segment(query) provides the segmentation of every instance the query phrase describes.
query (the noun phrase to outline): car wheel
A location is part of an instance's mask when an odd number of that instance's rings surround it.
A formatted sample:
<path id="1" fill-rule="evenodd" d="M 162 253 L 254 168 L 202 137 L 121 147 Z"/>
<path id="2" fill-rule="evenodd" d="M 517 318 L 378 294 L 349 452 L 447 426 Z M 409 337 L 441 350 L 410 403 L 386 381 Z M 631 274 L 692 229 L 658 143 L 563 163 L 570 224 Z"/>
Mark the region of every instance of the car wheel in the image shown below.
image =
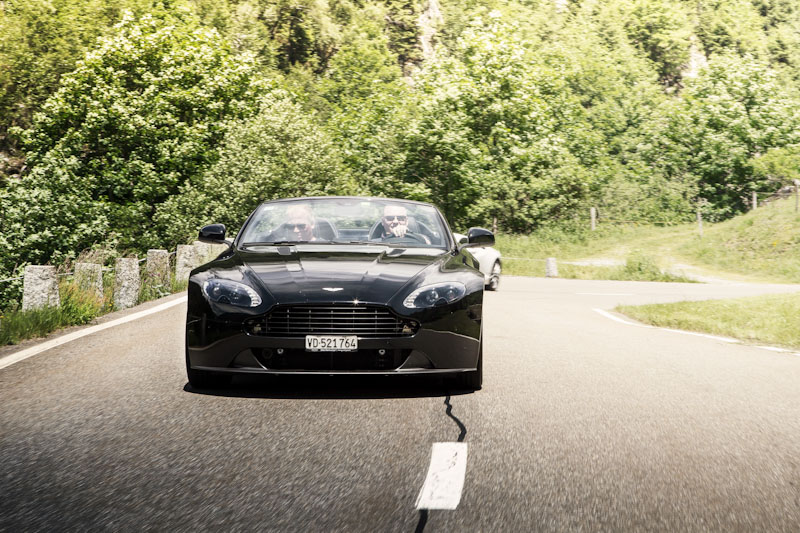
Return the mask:
<path id="1" fill-rule="evenodd" d="M 211 389 L 223 387 L 227 385 L 231 382 L 231 376 L 226 374 L 222 374 L 198 370 L 191 368 L 187 351 L 186 358 L 186 368 L 188 380 L 192 388 L 197 389 Z"/>
<path id="2" fill-rule="evenodd" d="M 492 291 L 496 291 L 499 285 L 500 279 L 501 269 L 502 271 L 501 265 L 499 261 L 495 261 L 491 271 L 490 278 L 488 284 L 486 285 L 486 289 Z"/>
<path id="3" fill-rule="evenodd" d="M 458 376 L 460 388 L 472 390 L 480 390 L 482 387 L 482 339 L 480 340 L 479 353 L 476 371 L 464 372 Z"/>

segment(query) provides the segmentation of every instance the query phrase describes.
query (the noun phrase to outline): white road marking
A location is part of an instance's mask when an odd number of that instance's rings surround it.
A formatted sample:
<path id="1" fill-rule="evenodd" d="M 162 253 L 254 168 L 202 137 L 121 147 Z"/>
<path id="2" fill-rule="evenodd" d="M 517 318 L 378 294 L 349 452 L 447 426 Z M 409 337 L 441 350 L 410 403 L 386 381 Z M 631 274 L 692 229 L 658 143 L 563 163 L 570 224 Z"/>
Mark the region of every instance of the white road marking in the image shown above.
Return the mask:
<path id="1" fill-rule="evenodd" d="M 669 328 L 663 328 L 645 324 L 641 324 L 625 320 L 601 309 L 593 308 L 594 311 L 612 320 L 626 325 L 652 329 L 659 329 L 665 331 L 687 335 L 702 337 L 723 342 L 734 344 L 742 344 L 742 340 L 731 338 L 694 332 Z M 795 353 L 783 348 L 768 346 L 764 346 L 752 345 L 754 347 L 776 352 L 791 353 L 796 356 L 800 357 L 800 353 Z"/>
<path id="2" fill-rule="evenodd" d="M 578 292 L 577 295 L 583 295 L 604 296 L 634 296 L 634 294 L 632 293 L 600 293 L 582 292 Z"/>
<path id="3" fill-rule="evenodd" d="M 160 305 L 114 320 L 71 333 L 18 352 L 13 353 L 0 359 L 0 370 L 45 351 L 78 339 L 115 326 L 136 320 L 143 317 L 159 312 L 183 303 L 187 301 L 187 297 L 184 296 Z"/>
<path id="4" fill-rule="evenodd" d="M 416 509 L 441 510 L 455 510 L 460 502 L 465 477 L 467 462 L 467 443 L 457 442 L 441 442 L 433 444 L 430 464 L 425 481 L 416 502 Z"/>

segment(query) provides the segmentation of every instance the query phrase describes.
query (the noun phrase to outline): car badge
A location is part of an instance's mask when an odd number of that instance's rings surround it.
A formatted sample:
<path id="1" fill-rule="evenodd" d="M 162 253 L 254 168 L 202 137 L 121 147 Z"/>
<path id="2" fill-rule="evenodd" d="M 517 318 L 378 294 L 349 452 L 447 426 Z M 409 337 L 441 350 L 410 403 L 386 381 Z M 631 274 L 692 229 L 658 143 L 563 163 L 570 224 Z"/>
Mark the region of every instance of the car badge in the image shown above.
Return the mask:
<path id="1" fill-rule="evenodd" d="M 336 287 L 323 287 L 323 290 L 331 292 L 336 292 L 344 290 L 342 289 L 344 288 Z"/>

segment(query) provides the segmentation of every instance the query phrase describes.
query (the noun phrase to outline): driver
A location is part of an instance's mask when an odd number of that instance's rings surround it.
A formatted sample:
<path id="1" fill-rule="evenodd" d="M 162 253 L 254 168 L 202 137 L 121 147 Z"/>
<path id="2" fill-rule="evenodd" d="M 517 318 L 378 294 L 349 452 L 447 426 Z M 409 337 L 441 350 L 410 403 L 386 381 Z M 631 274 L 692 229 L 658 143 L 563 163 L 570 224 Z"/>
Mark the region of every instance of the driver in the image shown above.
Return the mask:
<path id="1" fill-rule="evenodd" d="M 381 220 L 382 230 L 380 238 L 384 240 L 396 237 L 400 238 L 404 237 L 410 232 L 408 228 L 408 217 L 406 208 L 402 206 L 389 204 L 384 207 L 384 213 Z M 425 235 L 413 233 L 423 239 L 426 244 L 430 244 L 430 240 Z"/>
<path id="2" fill-rule="evenodd" d="M 312 241 L 316 240 L 313 234 L 315 224 L 315 220 L 312 212 L 309 206 L 305 205 L 294 205 L 288 207 L 286 213 L 286 221 L 283 226 L 287 239 L 294 241 Z"/>

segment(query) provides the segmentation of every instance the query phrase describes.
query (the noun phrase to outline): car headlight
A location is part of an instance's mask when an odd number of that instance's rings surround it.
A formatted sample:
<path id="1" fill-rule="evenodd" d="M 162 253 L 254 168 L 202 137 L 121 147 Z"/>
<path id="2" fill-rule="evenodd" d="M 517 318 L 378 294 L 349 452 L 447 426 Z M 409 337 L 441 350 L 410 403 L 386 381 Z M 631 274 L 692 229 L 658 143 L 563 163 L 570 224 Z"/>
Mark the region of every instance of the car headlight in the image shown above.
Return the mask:
<path id="1" fill-rule="evenodd" d="M 227 304 L 243 307 L 256 307 L 262 303 L 261 298 L 255 290 L 245 284 L 229 280 L 221 279 L 211 279 L 203 282 L 203 292 L 208 299 L 216 303 Z"/>
<path id="2" fill-rule="evenodd" d="M 421 287 L 415 290 L 404 299 L 403 305 L 408 308 L 426 308 L 450 304 L 464 297 L 466 290 L 465 285 L 459 282 L 443 282 Z"/>

